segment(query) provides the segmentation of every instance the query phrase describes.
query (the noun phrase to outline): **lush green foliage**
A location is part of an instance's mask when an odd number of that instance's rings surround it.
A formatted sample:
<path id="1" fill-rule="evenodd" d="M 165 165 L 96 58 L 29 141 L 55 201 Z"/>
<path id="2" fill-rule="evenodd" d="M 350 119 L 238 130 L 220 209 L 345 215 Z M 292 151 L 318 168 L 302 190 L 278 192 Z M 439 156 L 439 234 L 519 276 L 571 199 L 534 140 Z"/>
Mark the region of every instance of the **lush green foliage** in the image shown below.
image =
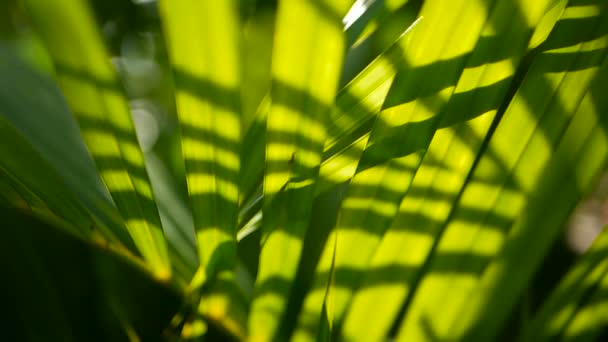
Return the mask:
<path id="1" fill-rule="evenodd" d="M 364 7 L 361 17 L 353 17 L 352 0 L 211 1 L 177 0 L 128 3 L 79 0 L 10 0 L 0 4 L 0 9 L 0 146 L 0 208 L 4 227 L 0 259 L 7 275 L 2 283 L 10 317 L 4 330 L 10 340 L 116 340 L 384 341 L 596 340 L 608 325 L 606 232 L 569 268 L 563 265 L 552 283 L 535 292 L 536 274 L 547 264 L 573 208 L 591 190 L 608 163 L 608 3 L 604 0 L 397 0 L 357 1 L 353 8 Z M 164 108 L 164 119 L 150 121 L 166 127 L 151 144 L 145 142 L 151 128 L 138 122 L 142 102 Z M 115 39 L 124 28 L 126 38 Z"/>

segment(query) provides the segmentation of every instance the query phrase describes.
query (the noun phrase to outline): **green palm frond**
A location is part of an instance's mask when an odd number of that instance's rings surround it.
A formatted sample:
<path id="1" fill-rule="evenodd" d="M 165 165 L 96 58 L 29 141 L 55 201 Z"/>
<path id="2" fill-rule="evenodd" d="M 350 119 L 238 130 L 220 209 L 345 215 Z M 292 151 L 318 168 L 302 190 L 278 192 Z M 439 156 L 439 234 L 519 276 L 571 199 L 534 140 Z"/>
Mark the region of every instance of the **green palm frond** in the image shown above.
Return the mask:
<path id="1" fill-rule="evenodd" d="M 604 0 L 277 0 L 194 1 L 6 0 L 0 4 L 0 211 L 4 230 L 0 262 L 8 276 L 0 282 L 10 314 L 2 335 L 10 340 L 215 341 L 600 341 L 608 333 L 606 231 L 581 256 L 573 256 L 560 243 L 573 209 L 593 190 L 608 166 L 608 2 Z M 562 259 L 552 257 L 556 248 L 568 255 Z M 542 272 L 551 272 L 553 279 L 541 282 Z"/>

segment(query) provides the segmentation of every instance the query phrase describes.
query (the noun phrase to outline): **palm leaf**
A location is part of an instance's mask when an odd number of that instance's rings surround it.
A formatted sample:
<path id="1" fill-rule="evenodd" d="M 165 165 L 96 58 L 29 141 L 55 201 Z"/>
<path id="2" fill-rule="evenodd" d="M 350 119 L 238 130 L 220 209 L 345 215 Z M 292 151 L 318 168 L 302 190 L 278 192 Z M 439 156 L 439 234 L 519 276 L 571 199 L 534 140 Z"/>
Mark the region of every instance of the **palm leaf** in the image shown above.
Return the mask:
<path id="1" fill-rule="evenodd" d="M 176 88 L 176 102 L 181 131 L 181 145 L 185 164 L 190 206 L 192 209 L 200 262 L 199 270 L 193 280 L 192 287 L 197 290 L 204 282 L 210 282 L 212 290 L 201 303 L 201 310 L 213 320 L 237 321 L 224 324 L 239 335 L 244 335 L 244 309 L 238 308 L 237 299 L 229 297 L 237 295 L 234 273 L 236 266 L 236 239 L 237 207 L 239 199 L 238 182 L 240 171 L 240 131 L 241 125 L 239 95 L 239 30 L 237 2 L 162 1 L 160 6 Z"/>
<path id="2" fill-rule="evenodd" d="M 577 328 L 570 328 L 571 325 L 581 325 L 575 322 L 586 318 L 590 330 L 595 330 L 605 324 L 604 322 L 595 322 L 588 317 L 590 311 L 594 311 L 593 305 L 602 306 L 602 298 L 594 298 L 594 292 L 601 296 L 604 286 L 608 264 L 606 257 L 606 242 L 608 231 L 604 230 L 596 239 L 593 244 L 560 281 L 527 326 L 519 340 L 524 341 L 538 341 L 556 338 L 564 333 L 568 335 L 567 330 L 572 330 Z M 600 312 L 594 314 L 594 316 L 601 316 Z M 577 318 L 580 314 L 581 318 Z"/>
<path id="3" fill-rule="evenodd" d="M 18 191 L 31 206 L 50 207 L 52 212 L 66 221 L 80 232 L 87 235 L 97 230 L 97 237 L 120 243 L 133 248 L 131 239 L 125 232 L 122 221 L 99 177 L 94 164 L 83 143 L 76 124 L 57 86 L 46 76 L 40 74 L 18 58 L 13 48 L 2 46 L 0 50 L 0 72 L 3 76 L 0 91 L 0 118 L 4 132 L 1 137 L 5 153 L 2 158 L 4 179 L 23 189 Z M 77 210 L 81 212 L 75 216 L 68 215 L 62 207 L 69 211 Z M 35 114 L 45 112 L 47 120 L 40 120 Z M 34 96 L 44 101 L 29 101 L 30 96 Z M 49 170 L 42 177 L 37 170 Z M 61 136 L 54 133 L 60 130 Z M 32 205 L 36 198 L 38 204 Z"/>
<path id="4" fill-rule="evenodd" d="M 357 288 L 362 274 L 384 231 L 390 224 L 409 186 L 426 148 L 438 124 L 439 116 L 454 90 L 450 78 L 456 81 L 464 66 L 465 56 L 475 45 L 487 16 L 475 5 L 455 2 L 448 6 L 437 3 L 426 3 L 421 10 L 422 20 L 404 50 L 404 62 L 393 61 L 395 65 L 405 65 L 404 71 L 397 76 L 374 126 L 358 166 L 358 170 L 350 184 L 346 197 L 342 204 L 340 220 L 335 231 L 335 242 L 330 238 L 317 272 L 322 275 L 313 290 L 309 303 L 310 308 L 319 306 L 318 300 L 323 298 L 323 283 L 327 283 L 330 272 L 333 267 L 332 289 L 325 303 L 333 312 L 328 316 L 336 323 L 340 323 L 350 299 Z M 303 312 L 309 318 L 300 325 L 308 328 L 316 319 L 310 312 Z M 462 39 L 457 42 L 450 42 L 448 33 L 458 34 Z M 433 73 L 441 74 L 441 84 L 433 80 Z M 437 67 L 431 67 L 433 62 L 451 58 L 450 62 L 437 63 Z M 355 252 L 341 246 L 361 246 Z M 440 47 L 431 49 L 431 41 Z M 310 336 L 314 337 L 315 331 L 314 327 Z M 467 34 L 459 34 L 459 28 Z M 410 97 L 418 94 L 420 98 Z"/>
<path id="5" fill-rule="evenodd" d="M 301 253 L 302 241 L 310 218 L 311 204 L 315 194 L 315 186 L 325 138 L 325 120 L 336 93 L 345 46 L 345 39 L 340 20 L 346 12 L 350 1 L 281 1 L 278 11 L 272 61 L 271 105 L 267 119 L 265 159 L 266 167 L 264 182 L 264 210 L 279 213 L 275 216 L 264 216 L 263 237 L 259 268 L 249 322 L 250 338 L 255 341 L 271 340 L 277 332 L 279 322 L 275 318 L 283 313 Z M 323 40 L 312 39 L 317 35 L 324 36 Z"/>
<path id="6" fill-rule="evenodd" d="M 158 277 L 169 279 L 171 272 L 169 258 L 159 216 L 145 166 L 143 155 L 139 146 L 130 114 L 129 106 L 118 79 L 105 50 L 101 35 L 89 7 L 83 0 L 69 0 L 50 2 L 33 0 L 24 2 L 39 33 L 51 56 L 55 66 L 59 83 L 67 96 L 67 101 L 79 124 L 83 137 L 100 173 L 101 177 L 113 198 L 138 249 L 149 262 Z"/>
<path id="7" fill-rule="evenodd" d="M 608 325 L 605 298 L 608 281 L 604 232 L 589 251 L 568 270 L 569 256 L 552 257 L 569 215 L 608 166 L 607 103 L 602 93 L 608 81 L 608 5 L 602 0 L 453 0 L 378 0 L 374 1 L 262 0 L 127 2 L 54 1 L 12 0 L 1 6 L 0 45 L 0 208 L 8 237 L 2 241 L 0 263 L 12 276 L 1 284 L 12 315 L 3 330 L 10 340 L 210 340 L 381 341 L 599 340 Z M 158 108 L 153 114 L 160 138 L 143 153 L 136 138 L 126 93 L 138 80 L 135 70 L 144 65 L 160 75 L 157 84 L 129 96 Z M 105 42 L 121 62 L 119 79 L 110 61 Z M 545 271 L 563 277 L 554 288 L 544 276 Z M 138 134 L 150 132 L 136 115 Z M 131 44 L 145 36 L 149 50 Z M 65 100 L 49 75 L 56 78 Z M 47 51 L 37 46 L 38 35 Z M 146 55 L 134 57 L 132 48 Z"/>
<path id="8" fill-rule="evenodd" d="M 475 290 L 479 278 L 485 275 L 487 262 L 496 267 L 502 262 L 498 255 L 509 252 L 506 234 L 517 219 L 538 202 L 530 195 L 541 191 L 545 179 L 559 174 L 561 164 L 555 165 L 552 157 L 559 145 L 560 138 L 597 71 L 597 66 L 603 60 L 603 53 L 588 54 L 582 46 L 586 44 L 591 50 L 604 49 L 602 39 L 578 44 L 578 39 L 584 40 L 597 33 L 592 29 L 599 21 L 598 17 L 581 21 L 579 37 L 572 45 L 563 47 L 564 38 L 560 34 L 572 34 L 572 27 L 564 28 L 568 23 L 569 8 L 565 10 L 562 23 L 558 24 L 545 46 L 547 50 L 536 57 L 516 95 L 511 102 L 470 179 L 467 183 L 456 208 L 435 250 L 426 274 L 420 281 L 402 328 L 402 339 L 420 336 L 427 339 L 445 334 L 463 334 L 467 326 L 462 320 L 459 332 L 450 331 L 456 325 L 455 320 L 464 318 L 463 305 L 471 305 L 471 301 L 466 301 L 468 294 L 475 293 L 477 298 L 482 298 L 484 294 L 481 289 Z M 493 331 L 504 317 L 497 313 L 500 309 L 493 307 L 497 312 L 485 332 Z M 442 325 L 432 325 L 433 333 L 429 333 L 429 321 L 422 325 L 418 324 L 422 317 L 431 317 Z M 460 270 L 460 274 L 438 275 L 435 270 L 447 268 Z M 437 299 L 442 301 L 442 310 L 429 311 L 431 307 L 436 307 Z M 552 221 L 553 235 L 560 221 Z M 548 244 L 554 239 L 547 236 L 541 239 Z M 526 279 L 523 270 L 517 272 L 521 280 Z M 450 297 L 451 291 L 458 291 L 458 298 Z M 581 69 L 580 65 L 592 65 L 596 67 Z M 578 192 L 572 192 L 568 198 L 576 198 Z M 438 291 L 446 295 L 439 298 L 434 295 Z M 449 259 L 440 257 L 448 253 L 452 254 Z M 543 251 L 540 246 L 533 247 L 534 251 Z M 509 280 L 515 290 L 516 280 Z M 565 213 L 569 212 L 568 204 L 564 204 Z M 470 215 L 472 207 L 478 214 Z M 511 307 L 504 307 L 504 315 Z M 518 241 L 515 234 L 512 243 Z M 494 293 L 492 288 L 485 293 Z M 504 293 L 502 298 L 509 298 Z"/>
<path id="9" fill-rule="evenodd" d="M 482 146 L 484 137 L 488 132 L 515 75 L 515 68 L 508 65 L 519 65 L 527 49 L 527 42 L 531 34 L 531 28 L 525 25 L 513 25 L 511 19 L 517 10 L 510 1 L 496 4 L 480 39 L 459 80 L 453 95 L 444 112 L 440 128 L 434 135 L 411 187 L 401 204 L 399 212 L 375 253 L 370 265 L 371 269 L 386 269 L 386 272 L 376 272 L 366 276 L 362 286 L 366 290 L 360 292 L 354 299 L 344 326 L 346 336 L 366 336 L 371 339 L 386 335 L 391 327 L 390 321 L 380 322 L 363 331 L 361 325 L 364 313 L 370 309 L 370 305 L 381 305 L 389 317 L 396 317 L 410 291 L 413 283 L 425 260 L 431 251 L 433 238 L 440 232 L 442 222 L 446 221 Z M 538 7 L 532 17 L 538 21 L 545 5 L 537 1 Z M 412 246 L 405 253 L 401 247 L 407 244 Z M 388 284 L 383 284 L 386 277 L 390 277 Z M 394 268 L 394 272 L 387 271 Z"/>

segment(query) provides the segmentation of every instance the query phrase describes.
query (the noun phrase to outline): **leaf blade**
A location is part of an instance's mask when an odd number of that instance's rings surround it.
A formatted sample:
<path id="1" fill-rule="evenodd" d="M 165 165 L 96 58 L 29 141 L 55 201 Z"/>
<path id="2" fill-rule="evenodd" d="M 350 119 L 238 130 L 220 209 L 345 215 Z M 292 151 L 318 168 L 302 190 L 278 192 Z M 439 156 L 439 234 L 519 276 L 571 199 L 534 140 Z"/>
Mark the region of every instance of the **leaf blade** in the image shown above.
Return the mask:
<path id="1" fill-rule="evenodd" d="M 121 89 L 119 81 L 106 53 L 101 34 L 96 26 L 90 8 L 81 0 L 67 0 L 52 2 L 29 0 L 25 2 L 34 24 L 55 64 L 58 81 L 66 96 L 67 101 L 79 124 L 84 138 L 103 180 L 119 210 L 138 249 L 154 270 L 158 277 L 168 279 L 171 274 L 170 262 L 157 208 L 146 170 L 143 155 L 138 143 L 127 100 Z"/>
<path id="2" fill-rule="evenodd" d="M 351 1 L 313 1 L 289 0 L 280 2 L 278 11 L 272 61 L 272 101 L 267 120 L 266 133 L 266 168 L 264 182 L 264 212 L 273 211 L 283 213 L 275 218 L 265 214 L 263 225 L 263 244 L 260 256 L 260 263 L 249 322 L 251 341 L 271 341 L 279 331 L 278 318 L 283 314 L 299 260 L 305 231 L 308 225 L 325 136 L 325 118 L 334 100 L 337 88 L 345 46 L 345 40 L 341 21 Z"/>

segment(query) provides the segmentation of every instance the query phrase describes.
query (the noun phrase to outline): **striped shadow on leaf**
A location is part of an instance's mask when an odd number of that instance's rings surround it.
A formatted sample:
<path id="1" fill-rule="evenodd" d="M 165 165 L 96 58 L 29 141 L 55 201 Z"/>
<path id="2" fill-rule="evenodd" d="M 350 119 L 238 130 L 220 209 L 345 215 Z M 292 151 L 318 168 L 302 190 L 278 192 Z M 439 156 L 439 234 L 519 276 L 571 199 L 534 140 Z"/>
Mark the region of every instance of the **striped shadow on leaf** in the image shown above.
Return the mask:
<path id="1" fill-rule="evenodd" d="M 266 169 L 264 179 L 264 212 L 271 214 L 264 215 L 260 261 L 249 321 L 250 337 L 252 341 L 267 341 L 275 339 L 283 313 L 300 258 L 303 238 L 309 222 L 326 132 L 325 123 L 336 94 L 345 47 L 345 38 L 341 21 L 351 2 L 347 0 L 333 1 L 318 0 L 314 1 L 289 0 L 280 2 L 278 10 L 272 61 L 271 105 L 268 113 L 266 129 Z"/>
<path id="2" fill-rule="evenodd" d="M 432 340 L 434 336 L 454 335 L 463 338 L 467 327 L 474 325 L 477 333 L 493 333 L 510 309 L 514 299 L 506 300 L 507 293 L 501 294 L 500 301 L 494 288 L 481 289 L 481 281 L 491 269 L 498 270 L 503 261 L 494 258 L 508 252 L 519 240 L 515 234 L 511 240 L 509 231 L 517 226 L 517 220 L 540 201 L 531 195 L 539 192 L 552 177 L 569 172 L 566 166 L 561 173 L 556 154 L 559 149 L 567 150 L 563 135 L 596 73 L 605 55 L 605 38 L 593 40 L 601 17 L 579 18 L 575 27 L 569 17 L 577 11 L 577 6 L 566 10 L 546 43 L 540 46 L 544 51 L 535 57 L 526 76 L 496 129 L 471 177 L 466 183 L 462 195 L 440 240 L 435 248 L 427 270 L 420 281 L 401 328 L 401 340 L 416 338 Z M 471 299 L 480 300 L 487 295 L 498 301 L 491 318 L 481 319 L 472 307 Z M 520 256 L 539 255 L 555 236 L 558 221 L 552 221 L 552 232 L 546 232 L 541 244 L 520 250 Z M 518 269 L 516 278 L 512 276 L 503 289 L 516 291 L 527 275 L 523 269 Z M 447 266 L 439 259 L 441 254 L 459 250 L 461 255 L 450 259 L 448 266 L 456 271 L 452 274 L 438 272 Z M 573 28 L 579 29 L 576 40 L 563 39 L 573 36 Z M 529 270 L 534 259 L 523 262 Z M 569 211 L 567 204 L 559 210 Z M 436 306 L 439 301 L 443 305 L 441 310 Z M 471 207 L 478 213 L 470 215 Z M 484 328 L 480 325 L 482 321 L 488 325 Z M 568 197 L 574 199 L 576 191 Z M 558 215 L 548 215 L 556 220 Z M 517 292 L 507 292 L 514 297 Z M 534 231 L 541 228 L 528 227 Z M 435 293 L 444 293 L 439 298 Z M 483 335 L 482 339 L 492 337 Z"/>
<path id="3" fill-rule="evenodd" d="M 372 306 L 382 307 L 388 317 L 397 319 L 404 302 L 411 292 L 414 282 L 420 272 L 424 272 L 423 266 L 444 223 L 448 218 L 455 202 L 472 168 L 492 123 L 506 96 L 518 66 L 526 52 L 535 22 L 526 25 L 523 17 L 519 16 L 519 25 L 512 25 L 518 9 L 512 1 L 500 1 L 494 6 L 480 38 L 460 77 L 452 97 L 444 110 L 438 130 L 433 137 L 427 152 L 408 192 L 402 202 L 398 213 L 374 254 L 370 265 L 371 269 L 393 266 L 403 271 L 384 275 L 387 280 L 383 282 L 382 273 L 372 273 L 364 278 L 361 291 L 355 296 L 344 324 L 344 333 L 347 337 L 364 336 L 373 340 L 386 335 L 391 327 L 391 320 L 378 320 L 363 330 L 362 322 Z M 531 20 L 539 21 L 548 2 L 535 2 L 536 9 L 529 5 Z M 451 251 L 441 255 L 442 264 L 457 256 L 458 252 Z M 440 271 L 446 273 L 450 271 L 450 267 L 442 267 Z M 476 215 L 475 210 L 469 210 L 468 215 Z"/>
<path id="4" fill-rule="evenodd" d="M 604 229 L 596 239 L 590 249 L 585 252 L 571 269 L 566 273 L 533 317 L 520 336 L 519 341 L 538 341 L 550 339 L 563 335 L 567 338 L 574 338 L 582 332 L 592 335 L 608 323 L 604 319 L 602 311 L 594 311 L 605 305 L 606 278 L 608 277 L 608 267 L 607 250 L 608 230 Z M 581 329 L 582 325 L 586 329 Z"/>
<path id="5" fill-rule="evenodd" d="M 105 49 L 101 34 L 86 1 L 78 0 L 47 1 L 27 0 L 25 3 L 37 31 L 45 44 L 54 63 L 59 84 L 66 95 L 67 101 L 78 122 L 85 142 L 94 160 L 102 179 L 109 191 L 139 251 L 147 261 L 158 278 L 168 279 L 171 275 L 171 268 L 165 240 L 153 193 L 145 167 L 144 158 L 136 137 L 128 103 L 117 75 L 111 64 Z"/>
<path id="6" fill-rule="evenodd" d="M 376 119 L 355 174 L 349 185 L 334 235 L 329 238 L 318 268 L 319 276 L 315 281 L 313 292 L 306 299 L 297 330 L 294 335 L 296 340 L 312 340 L 316 335 L 319 308 L 324 300 L 330 325 L 337 332 L 351 299 L 384 232 L 394 217 L 438 125 L 444 108 L 451 96 L 468 54 L 474 49 L 488 15 L 479 3 L 464 2 L 453 2 L 448 6 L 438 3 L 424 3 L 420 13 L 422 19 L 403 48 L 402 57 L 390 61 L 399 71 L 390 89 L 382 110 Z M 329 284 L 330 288 L 325 296 L 322 284 Z M 320 276 L 329 274 L 333 268 L 332 279 Z M 360 246 L 355 251 L 347 246 Z M 452 35 L 460 40 L 451 40 Z"/>
<path id="7" fill-rule="evenodd" d="M 241 116 L 239 84 L 240 80 L 240 27 L 237 1 L 167 1 L 160 1 L 159 6 L 176 88 L 176 104 L 181 133 L 181 149 L 185 164 L 189 203 L 192 210 L 200 266 L 190 286 L 194 294 L 203 291 L 199 311 L 211 320 L 220 322 L 221 326 L 237 336 L 245 336 L 245 308 L 235 280 L 237 207 L 239 199 L 238 179 L 240 172 Z"/>

